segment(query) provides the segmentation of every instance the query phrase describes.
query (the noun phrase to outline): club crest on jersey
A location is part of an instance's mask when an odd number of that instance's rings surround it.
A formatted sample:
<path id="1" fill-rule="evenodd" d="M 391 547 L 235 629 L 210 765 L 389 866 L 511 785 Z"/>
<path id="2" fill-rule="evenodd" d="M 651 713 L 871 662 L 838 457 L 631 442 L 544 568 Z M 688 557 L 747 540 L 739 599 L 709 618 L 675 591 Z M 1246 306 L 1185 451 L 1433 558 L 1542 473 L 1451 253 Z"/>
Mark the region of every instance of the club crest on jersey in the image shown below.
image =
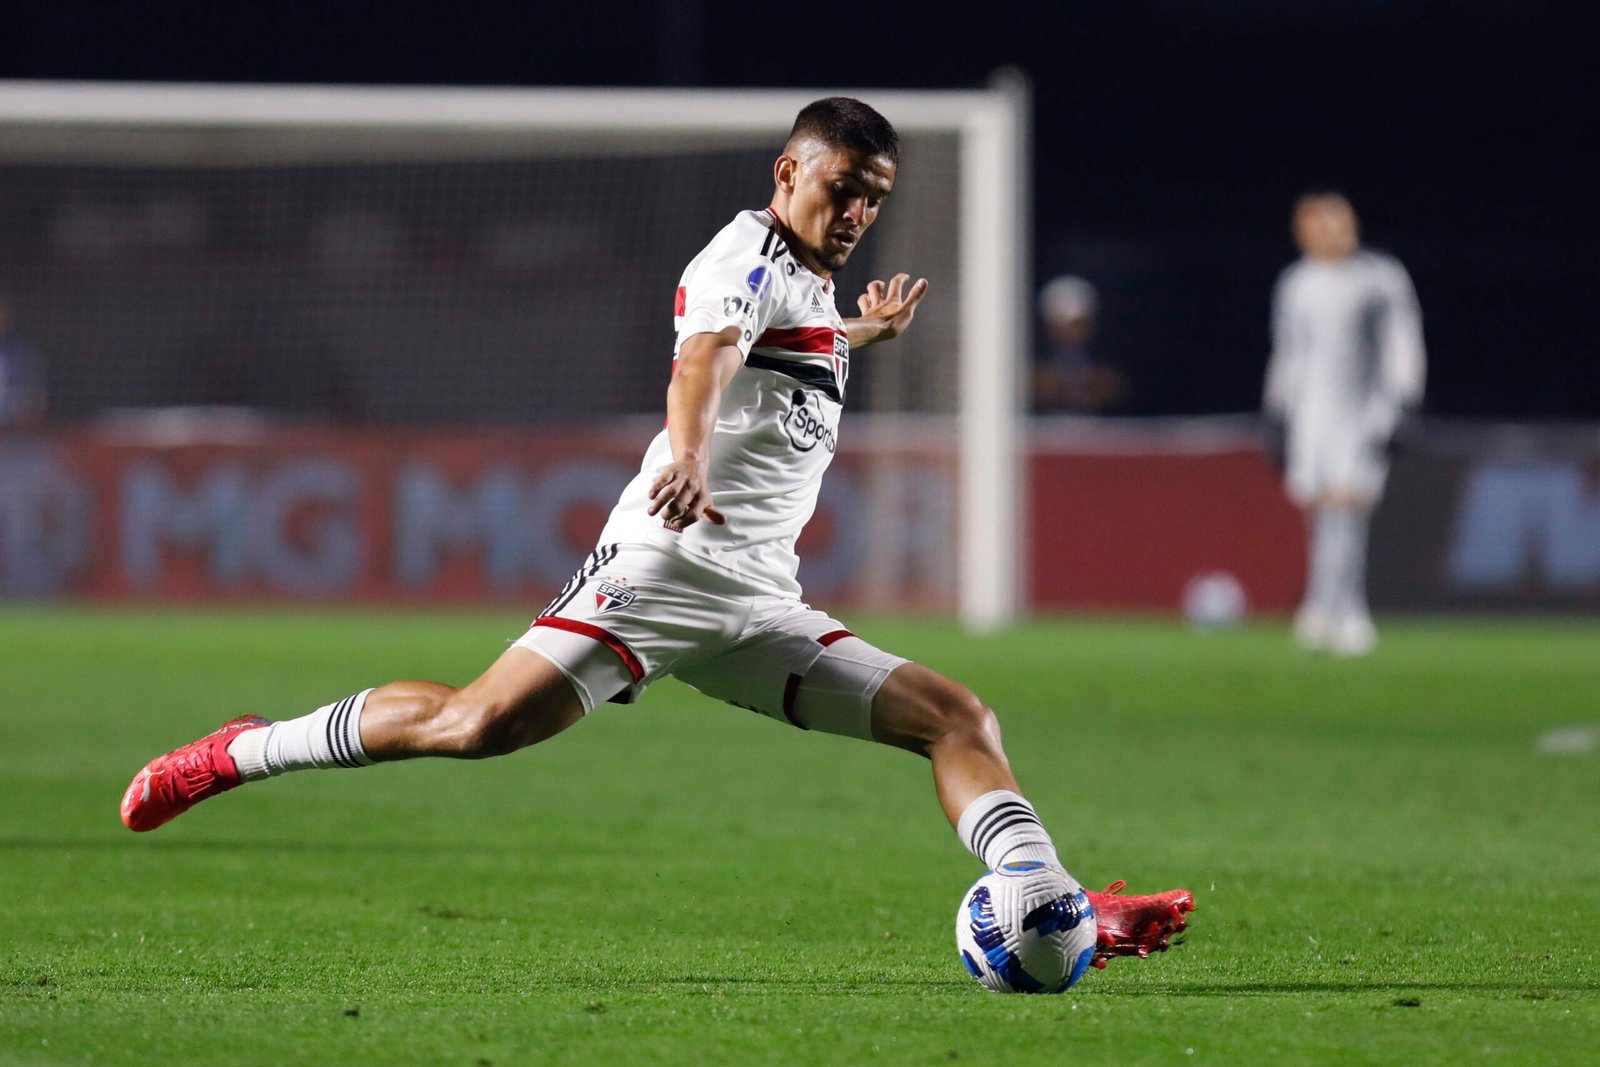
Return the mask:
<path id="1" fill-rule="evenodd" d="M 758 266 L 747 275 L 746 282 L 748 288 L 755 296 L 758 301 L 762 299 L 770 287 L 771 275 L 765 266 Z"/>
<path id="2" fill-rule="evenodd" d="M 624 587 L 608 582 L 600 582 L 594 593 L 596 614 L 625 607 L 632 603 L 636 598 L 637 594 L 633 591 Z"/>
<path id="3" fill-rule="evenodd" d="M 849 372 L 849 356 L 850 348 L 847 336 L 836 331 L 833 342 L 833 361 L 835 375 L 840 395 L 844 394 Z"/>
<path id="4" fill-rule="evenodd" d="M 820 443 L 830 455 L 835 452 L 837 439 L 835 429 L 827 423 L 825 412 L 819 398 L 820 394 L 804 389 L 795 389 L 791 398 L 791 407 L 782 418 L 782 428 L 796 450 L 808 453 Z"/>

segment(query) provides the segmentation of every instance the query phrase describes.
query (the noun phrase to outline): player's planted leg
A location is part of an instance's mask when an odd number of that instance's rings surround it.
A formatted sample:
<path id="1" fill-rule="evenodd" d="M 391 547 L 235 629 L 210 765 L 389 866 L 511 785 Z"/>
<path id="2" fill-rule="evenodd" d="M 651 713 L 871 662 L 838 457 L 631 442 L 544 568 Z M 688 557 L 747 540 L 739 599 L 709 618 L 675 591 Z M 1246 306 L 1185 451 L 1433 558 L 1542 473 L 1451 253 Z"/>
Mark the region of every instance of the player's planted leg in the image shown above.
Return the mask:
<path id="1" fill-rule="evenodd" d="M 584 705 L 569 681 L 553 663 L 529 649 L 512 647 L 475 682 L 461 688 L 425 681 L 395 682 L 349 696 L 299 718 L 275 722 L 252 716 L 234 720 L 215 732 L 152 761 L 136 775 L 122 798 L 121 817 L 128 828 L 143 832 L 157 828 L 204 800 L 248 782 L 303 769 L 364 767 L 376 762 L 431 756 L 473 759 L 505 754 L 549 738 L 584 717 Z"/>

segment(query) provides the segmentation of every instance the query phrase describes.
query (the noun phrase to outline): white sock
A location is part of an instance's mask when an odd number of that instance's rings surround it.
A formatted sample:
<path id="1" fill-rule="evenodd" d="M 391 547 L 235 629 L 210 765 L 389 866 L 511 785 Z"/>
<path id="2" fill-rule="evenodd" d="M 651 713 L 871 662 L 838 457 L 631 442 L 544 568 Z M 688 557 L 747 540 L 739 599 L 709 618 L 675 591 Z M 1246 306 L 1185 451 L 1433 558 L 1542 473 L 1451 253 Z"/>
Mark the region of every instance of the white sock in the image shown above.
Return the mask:
<path id="1" fill-rule="evenodd" d="M 1320 507 L 1314 511 L 1311 522 L 1312 532 L 1309 556 L 1309 578 L 1301 611 L 1309 615 L 1328 617 L 1334 614 L 1339 604 L 1343 573 L 1348 555 L 1347 546 L 1348 524 L 1345 520 L 1346 508 Z"/>
<path id="2" fill-rule="evenodd" d="M 299 769 L 367 766 L 374 762 L 365 752 L 360 736 L 360 719 L 368 694 L 373 690 L 368 689 L 299 718 L 273 723 L 266 728 L 244 731 L 227 746 L 243 780 L 252 781 Z"/>
<path id="3" fill-rule="evenodd" d="M 1366 619 L 1369 615 L 1365 584 L 1366 559 L 1370 521 L 1370 512 L 1364 509 L 1344 509 L 1343 524 L 1344 528 L 1341 543 L 1342 558 L 1339 565 L 1338 602 L 1337 615 Z"/>
<path id="4" fill-rule="evenodd" d="M 1033 808 L 1022 796 L 1007 790 L 994 790 L 973 800 L 958 819 L 957 832 L 962 842 L 993 871 L 1006 863 L 1032 860 L 1057 867 L 1061 865 L 1051 839 L 1039 821 Z"/>

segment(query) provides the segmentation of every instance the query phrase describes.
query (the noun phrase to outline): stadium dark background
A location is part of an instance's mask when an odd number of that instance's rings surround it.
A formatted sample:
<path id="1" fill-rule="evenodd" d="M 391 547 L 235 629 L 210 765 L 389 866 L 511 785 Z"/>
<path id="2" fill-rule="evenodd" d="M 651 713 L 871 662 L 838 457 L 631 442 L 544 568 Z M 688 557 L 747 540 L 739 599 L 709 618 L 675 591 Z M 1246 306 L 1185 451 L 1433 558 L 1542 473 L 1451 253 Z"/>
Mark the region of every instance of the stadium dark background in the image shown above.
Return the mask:
<path id="1" fill-rule="evenodd" d="M 1567 6 L 1530 0 L 1134 0 L 1030 5 L 906 4 L 769 6 L 713 0 L 515 4 L 493 0 L 451 5 L 226 4 L 152 0 L 136 5 L 73 3 L 10 5 L 0 17 L 0 76 L 11 78 L 408 84 L 957 87 L 980 85 L 1002 64 L 1025 70 L 1034 86 L 1036 273 L 1079 272 L 1100 286 L 1103 310 L 1095 350 L 1130 378 L 1126 414 L 1238 411 L 1255 406 L 1265 356 L 1268 297 L 1275 274 L 1293 257 L 1286 219 L 1295 194 L 1310 187 L 1338 187 L 1357 204 L 1370 245 L 1396 253 L 1413 273 L 1423 305 L 1431 363 L 1428 412 L 1448 416 L 1600 418 L 1600 367 L 1590 341 L 1600 263 L 1592 169 L 1582 158 L 1600 119 L 1587 26 Z"/>

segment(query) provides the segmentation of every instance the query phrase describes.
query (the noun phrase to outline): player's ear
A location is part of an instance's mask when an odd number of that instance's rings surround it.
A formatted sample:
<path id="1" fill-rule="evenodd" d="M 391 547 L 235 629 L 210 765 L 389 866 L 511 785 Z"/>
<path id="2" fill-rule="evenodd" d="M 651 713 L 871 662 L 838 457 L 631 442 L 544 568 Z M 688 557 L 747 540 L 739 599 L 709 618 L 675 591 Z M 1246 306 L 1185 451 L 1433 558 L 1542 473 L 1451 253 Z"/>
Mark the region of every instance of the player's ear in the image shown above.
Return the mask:
<path id="1" fill-rule="evenodd" d="M 793 193 L 797 177 L 798 162 L 792 157 L 784 153 L 778 157 L 774 166 L 774 174 L 775 186 L 786 193 Z"/>

